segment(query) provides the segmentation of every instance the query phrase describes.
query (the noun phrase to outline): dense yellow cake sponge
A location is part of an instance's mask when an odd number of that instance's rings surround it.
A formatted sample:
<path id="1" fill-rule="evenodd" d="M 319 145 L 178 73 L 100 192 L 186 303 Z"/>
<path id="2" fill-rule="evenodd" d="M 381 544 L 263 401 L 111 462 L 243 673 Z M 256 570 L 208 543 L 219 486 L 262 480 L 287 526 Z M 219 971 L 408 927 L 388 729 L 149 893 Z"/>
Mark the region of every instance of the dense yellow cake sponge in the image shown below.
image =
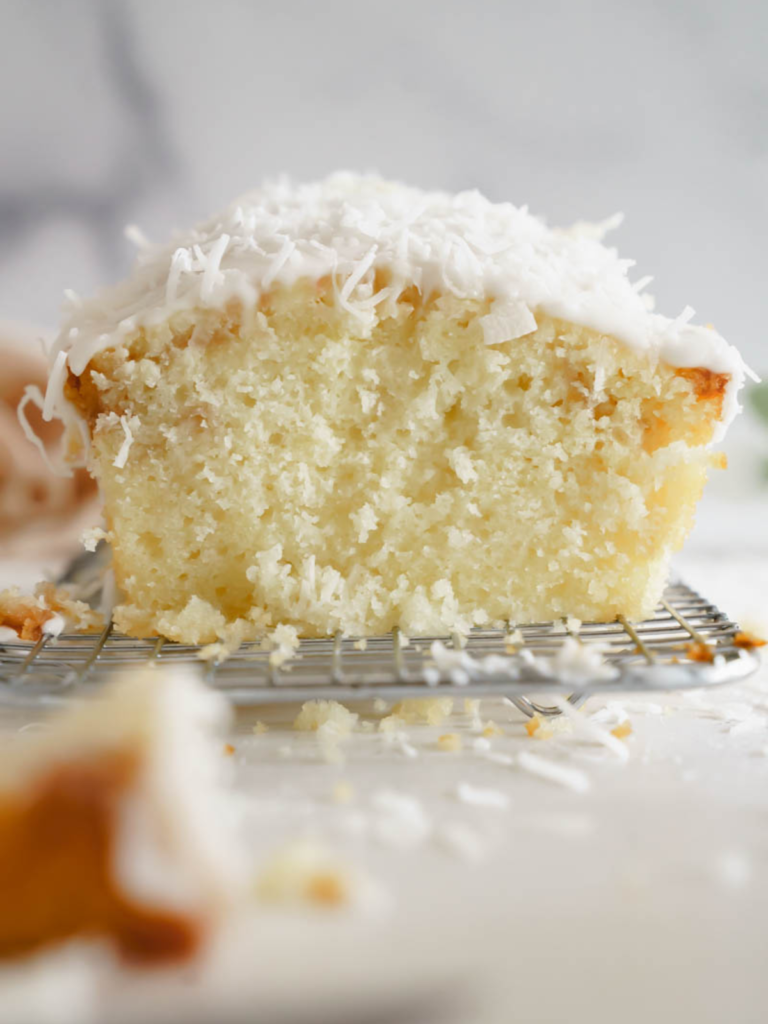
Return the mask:
<path id="1" fill-rule="evenodd" d="M 424 301 L 413 288 L 366 324 L 340 305 L 328 280 L 273 289 L 251 313 L 235 302 L 226 309 L 188 309 L 97 354 L 79 378 L 70 373 L 67 392 L 91 425 L 93 471 L 101 484 L 121 601 L 115 611 L 116 627 L 137 637 L 157 634 L 187 642 L 256 637 L 280 623 L 294 624 L 302 635 L 383 633 L 398 625 L 409 635 L 433 634 L 506 620 L 531 622 L 570 614 L 587 621 L 646 617 L 658 600 L 671 554 L 685 539 L 712 457 L 708 451 L 728 377 L 702 369 L 677 370 L 598 332 L 534 312 L 538 328 L 524 337 L 490 344 L 480 322 L 490 304 L 443 294 Z"/>

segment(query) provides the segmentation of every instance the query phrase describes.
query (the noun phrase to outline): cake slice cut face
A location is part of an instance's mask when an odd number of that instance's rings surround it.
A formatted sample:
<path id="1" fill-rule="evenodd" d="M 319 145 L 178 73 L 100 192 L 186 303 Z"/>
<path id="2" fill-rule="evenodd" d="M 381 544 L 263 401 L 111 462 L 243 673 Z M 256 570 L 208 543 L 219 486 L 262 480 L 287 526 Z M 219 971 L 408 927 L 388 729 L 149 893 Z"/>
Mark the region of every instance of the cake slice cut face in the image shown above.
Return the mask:
<path id="1" fill-rule="evenodd" d="M 226 816 L 227 790 L 218 780 L 224 747 L 215 737 L 226 718 L 225 702 L 184 672 L 161 673 L 160 669 L 134 673 L 112 684 L 101 697 L 64 713 L 44 732 L 21 735 L 3 743 L 0 773 L 0 959 L 19 957 L 70 939 L 109 941 L 126 960 L 140 965 L 182 960 L 193 955 L 238 893 L 244 873 Z"/>
<path id="2" fill-rule="evenodd" d="M 90 465 L 101 486 L 121 600 L 115 611 L 115 625 L 126 633 L 194 642 L 261 636 L 281 623 L 295 626 L 301 635 L 380 634 L 398 626 L 412 636 L 503 622 L 540 621 L 571 614 L 585 620 L 637 619 L 651 613 L 663 587 L 671 553 L 684 542 L 713 456 L 710 447 L 734 412 L 744 370 L 737 353 L 712 330 L 650 314 L 613 251 L 591 238 L 552 231 L 523 211 L 469 194 L 425 193 L 373 180 L 341 176 L 293 191 L 277 185 L 254 194 L 177 246 L 144 253 L 130 281 L 75 311 L 54 352 L 50 407 L 86 426 Z"/>

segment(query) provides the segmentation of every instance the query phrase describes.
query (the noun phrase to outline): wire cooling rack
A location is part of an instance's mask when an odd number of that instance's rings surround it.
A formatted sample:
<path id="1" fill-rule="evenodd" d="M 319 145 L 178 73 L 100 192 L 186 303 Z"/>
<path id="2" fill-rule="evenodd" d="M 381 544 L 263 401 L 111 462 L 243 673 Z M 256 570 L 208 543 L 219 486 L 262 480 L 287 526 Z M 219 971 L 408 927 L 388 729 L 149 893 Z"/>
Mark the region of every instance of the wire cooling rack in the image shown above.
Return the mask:
<path id="1" fill-rule="evenodd" d="M 576 703 L 595 692 L 657 691 L 707 686 L 743 679 L 754 671 L 759 660 L 753 651 L 739 647 L 739 627 L 714 605 L 681 582 L 669 585 L 652 619 L 633 624 L 621 618 L 611 623 L 584 623 L 576 630 L 565 621 L 516 625 L 509 623 L 502 629 L 475 629 L 467 636 L 404 638 L 399 631 L 361 641 L 341 636 L 303 640 L 293 656 L 279 666 L 258 643 L 247 643 L 222 663 L 200 661 L 198 647 L 162 640 L 140 641 L 117 634 L 111 623 L 98 635 L 66 635 L 36 643 L 0 642 L 0 699 L 16 703 L 52 703 L 94 690 L 113 672 L 147 664 L 196 664 L 209 683 L 239 706 L 317 698 L 350 699 L 391 698 L 432 694 L 508 696 L 525 714 L 557 714 L 560 709 L 530 700 L 532 694 L 561 694 Z M 599 657 L 585 659 L 591 648 Z"/>

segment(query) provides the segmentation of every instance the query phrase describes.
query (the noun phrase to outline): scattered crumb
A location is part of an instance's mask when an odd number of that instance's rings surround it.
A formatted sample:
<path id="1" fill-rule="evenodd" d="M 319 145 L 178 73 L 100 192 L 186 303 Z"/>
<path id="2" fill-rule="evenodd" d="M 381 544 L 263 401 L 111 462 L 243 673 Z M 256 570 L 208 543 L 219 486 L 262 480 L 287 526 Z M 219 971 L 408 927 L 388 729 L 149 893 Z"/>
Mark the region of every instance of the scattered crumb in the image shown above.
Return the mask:
<path id="1" fill-rule="evenodd" d="M 333 801 L 338 804 L 347 804 L 351 802 L 354 796 L 354 788 L 348 781 L 340 780 L 335 783 L 332 791 Z"/>
<path id="2" fill-rule="evenodd" d="M 352 878 L 348 869 L 337 861 L 335 857 L 322 847 L 310 841 L 305 840 L 292 843 L 276 854 L 263 868 L 257 880 L 256 893 L 263 902 L 286 904 L 306 903 L 322 907 L 335 907 L 349 903 L 352 895 Z"/>
<path id="3" fill-rule="evenodd" d="M 483 808 L 506 809 L 510 802 L 508 794 L 496 789 L 478 787 L 466 782 L 458 783 L 456 791 L 457 798 L 464 803 Z"/>
<path id="4" fill-rule="evenodd" d="M 757 637 L 753 634 L 746 631 L 741 631 L 734 636 L 733 642 L 734 646 L 744 649 L 751 649 L 766 646 L 767 641 Z"/>
<path id="5" fill-rule="evenodd" d="M 304 703 L 293 724 L 294 729 L 300 731 L 316 731 L 322 726 L 332 722 L 342 734 L 347 735 L 351 733 L 358 721 L 359 716 L 335 700 L 312 700 Z"/>
<path id="6" fill-rule="evenodd" d="M 491 738 L 504 735 L 503 730 L 492 721 L 488 721 L 482 731 L 482 737 Z"/>
<path id="7" fill-rule="evenodd" d="M 458 752 L 462 750 L 463 746 L 463 742 L 461 736 L 457 733 L 447 733 L 440 736 L 437 741 L 437 745 L 440 750 L 448 752 Z"/>
<path id="8" fill-rule="evenodd" d="M 366 638 L 361 638 L 354 642 L 353 646 L 356 650 L 363 651 L 367 649 L 368 642 Z"/>
<path id="9" fill-rule="evenodd" d="M 278 668 L 291 658 L 299 647 L 300 643 L 297 627 L 286 624 L 279 624 L 265 641 L 269 646 L 274 647 L 269 656 L 269 662 L 271 666 Z"/>
<path id="10" fill-rule="evenodd" d="M 582 625 L 582 620 L 572 615 L 568 615 L 565 620 L 566 629 L 570 632 L 575 634 L 578 633 Z"/>
<path id="11" fill-rule="evenodd" d="M 222 662 L 227 658 L 230 652 L 228 648 L 224 643 L 218 641 L 203 646 L 197 652 L 197 658 L 204 662 Z"/>
<path id="12" fill-rule="evenodd" d="M 619 739 L 624 739 L 633 733 L 632 726 L 629 720 L 625 720 L 610 730 L 611 735 Z"/>
<path id="13" fill-rule="evenodd" d="M 378 727 L 379 731 L 386 733 L 390 733 L 397 730 L 401 730 L 405 723 L 403 719 L 396 715 L 392 714 L 380 720 Z"/>
<path id="14" fill-rule="evenodd" d="M 263 734 L 269 731 L 269 727 L 264 721 L 258 720 L 255 724 L 253 728 L 254 734 L 259 735 Z"/>
<path id="15" fill-rule="evenodd" d="M 373 702 L 373 708 L 374 712 L 381 714 L 386 713 L 389 709 L 389 705 L 386 701 L 381 698 L 375 698 Z"/>
<path id="16" fill-rule="evenodd" d="M 710 663 L 714 661 L 714 651 L 712 647 L 705 643 L 694 642 L 686 646 L 685 650 L 689 659 L 693 661 Z"/>
<path id="17" fill-rule="evenodd" d="M 554 732 L 550 723 L 546 721 L 537 713 L 525 723 L 525 727 L 526 731 L 530 737 L 540 740 L 552 739 Z"/>
<path id="18" fill-rule="evenodd" d="M 473 717 L 479 714 L 480 708 L 480 699 L 465 698 L 463 702 L 463 709 L 465 714 Z"/>
<path id="19" fill-rule="evenodd" d="M 235 746 L 230 743 L 226 743 L 224 746 L 224 754 L 227 756 L 232 756 L 236 751 Z"/>
<path id="20" fill-rule="evenodd" d="M 452 712 L 454 703 L 452 698 L 442 697 L 438 698 L 411 698 L 398 702 L 392 709 L 392 716 L 407 724 L 424 724 L 436 726 L 440 726 Z"/>

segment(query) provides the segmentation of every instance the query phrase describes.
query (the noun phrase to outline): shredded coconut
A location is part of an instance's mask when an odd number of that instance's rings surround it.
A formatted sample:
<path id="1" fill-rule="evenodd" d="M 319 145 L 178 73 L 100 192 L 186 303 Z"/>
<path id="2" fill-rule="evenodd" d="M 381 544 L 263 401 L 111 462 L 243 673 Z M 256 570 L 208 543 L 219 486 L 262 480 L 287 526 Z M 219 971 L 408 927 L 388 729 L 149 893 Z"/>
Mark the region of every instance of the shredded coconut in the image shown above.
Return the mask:
<path id="1" fill-rule="evenodd" d="M 590 782 L 588 776 L 579 769 L 559 764 L 553 761 L 524 750 L 517 755 L 517 765 L 525 771 L 548 781 L 561 785 L 578 793 L 586 793 L 590 788 Z"/>
<path id="2" fill-rule="evenodd" d="M 461 802 L 484 808 L 503 809 L 508 808 L 510 802 L 508 794 L 496 789 L 478 787 L 466 782 L 458 783 L 456 793 L 457 797 Z"/>
<path id="3" fill-rule="evenodd" d="M 738 352 L 710 328 L 691 326 L 688 310 L 674 320 L 650 313 L 643 297 L 627 277 L 631 263 L 600 243 L 601 231 L 557 231 L 510 203 L 493 204 L 476 191 L 457 193 L 427 192 L 378 179 L 341 173 L 314 184 L 293 186 L 283 180 L 265 185 L 170 244 L 142 247 L 132 275 L 118 286 L 104 290 L 90 300 L 70 302 L 69 316 L 49 356 L 58 373 L 50 382 L 47 412 L 68 416 L 62 385 L 67 367 L 79 376 L 95 352 L 118 343 L 133 330 L 162 322 L 177 310 L 201 306 L 224 307 L 231 298 L 243 299 L 250 307 L 275 284 L 290 286 L 300 279 L 333 278 L 340 304 L 364 322 L 376 304 L 395 302 L 404 289 L 416 285 L 424 295 L 443 292 L 491 302 L 483 327 L 487 344 L 519 336 L 533 327 L 533 310 L 597 330 L 677 367 L 701 366 L 730 376 L 723 409 L 723 427 L 738 410 L 737 394 L 746 371 Z M 373 295 L 375 271 L 387 270 L 390 284 Z"/>

